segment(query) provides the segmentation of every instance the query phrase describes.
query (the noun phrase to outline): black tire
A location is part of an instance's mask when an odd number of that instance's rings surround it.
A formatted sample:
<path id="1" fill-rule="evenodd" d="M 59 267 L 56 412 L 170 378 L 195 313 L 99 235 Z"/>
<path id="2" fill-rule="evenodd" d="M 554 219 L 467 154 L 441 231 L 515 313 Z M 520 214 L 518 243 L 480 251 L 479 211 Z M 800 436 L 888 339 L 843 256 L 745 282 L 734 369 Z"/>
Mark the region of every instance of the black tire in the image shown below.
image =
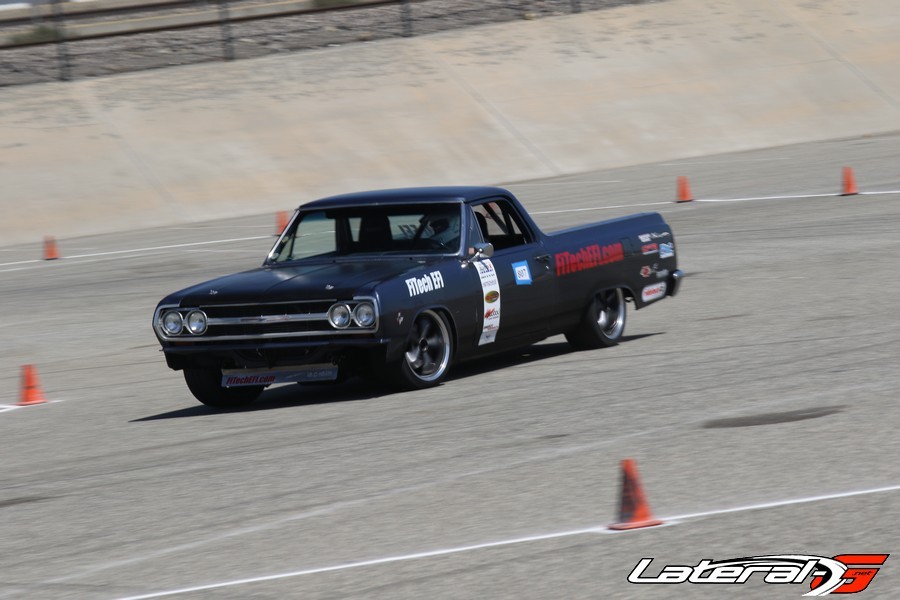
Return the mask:
<path id="1" fill-rule="evenodd" d="M 221 372 L 213 369 L 191 368 L 184 368 L 183 374 L 188 387 L 197 400 L 208 406 L 219 409 L 235 409 L 250 405 L 262 392 L 265 386 L 222 387 L 221 382 Z"/>
<path id="2" fill-rule="evenodd" d="M 406 348 L 398 364 L 388 365 L 387 368 L 393 383 L 402 389 L 422 389 L 439 385 L 445 379 L 450 367 L 453 350 L 453 341 L 449 326 L 445 318 L 438 312 L 431 310 L 425 310 L 416 317 L 411 326 Z"/>
<path id="3" fill-rule="evenodd" d="M 596 294 L 586 309 L 581 320 L 577 326 L 564 334 L 567 340 L 576 350 L 588 350 L 614 346 L 618 344 L 624 332 L 626 320 L 626 304 L 623 289 L 617 288 Z"/>

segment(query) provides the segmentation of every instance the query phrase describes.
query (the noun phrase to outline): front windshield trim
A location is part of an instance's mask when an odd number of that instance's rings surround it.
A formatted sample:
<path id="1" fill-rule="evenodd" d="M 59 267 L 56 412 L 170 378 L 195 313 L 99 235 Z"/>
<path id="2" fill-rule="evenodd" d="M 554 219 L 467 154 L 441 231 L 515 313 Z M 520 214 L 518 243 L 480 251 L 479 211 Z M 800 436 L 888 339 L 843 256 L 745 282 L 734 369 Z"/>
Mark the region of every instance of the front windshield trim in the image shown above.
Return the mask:
<path id="1" fill-rule="evenodd" d="M 383 202 L 331 207 L 298 208 L 267 254 L 263 266 L 274 266 L 307 262 L 325 263 L 363 261 L 391 260 L 408 258 L 415 259 L 431 259 L 439 257 L 458 257 L 463 256 L 466 224 L 465 203 L 451 199 L 444 202 L 413 201 Z M 427 250 L 423 248 L 410 248 L 394 250 L 372 250 L 362 251 L 357 248 L 340 252 L 337 241 L 331 251 L 296 257 L 289 254 L 279 258 L 288 244 L 292 242 L 297 230 L 310 215 L 339 215 L 342 211 L 349 214 L 335 217 L 335 221 L 362 218 L 351 214 L 384 214 L 378 209 L 387 209 L 388 216 L 409 215 L 415 216 L 415 212 L 396 211 L 403 208 L 418 209 L 424 213 L 419 221 L 450 215 L 451 226 L 457 228 L 450 232 L 453 249 L 444 252 Z M 404 244 L 419 241 L 419 234 L 414 238 L 393 238 L 395 242 Z M 353 234 L 347 230 L 344 235 L 351 234 L 344 239 L 352 246 L 357 246 L 361 241 L 352 239 Z M 339 225 L 335 224 L 335 229 L 326 232 L 340 239 L 342 235 L 336 232 Z M 449 213 L 441 214 L 440 211 L 452 208 Z M 431 224 L 425 222 L 420 229 L 424 229 Z M 432 233 L 428 239 L 436 238 L 436 234 Z"/>

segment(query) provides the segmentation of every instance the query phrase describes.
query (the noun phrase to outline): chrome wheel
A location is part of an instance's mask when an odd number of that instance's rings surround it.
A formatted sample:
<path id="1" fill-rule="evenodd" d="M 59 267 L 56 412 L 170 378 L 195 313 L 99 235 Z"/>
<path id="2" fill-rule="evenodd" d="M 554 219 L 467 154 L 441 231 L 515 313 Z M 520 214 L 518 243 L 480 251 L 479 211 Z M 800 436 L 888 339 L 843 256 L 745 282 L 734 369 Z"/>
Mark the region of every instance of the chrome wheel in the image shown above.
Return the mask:
<path id="1" fill-rule="evenodd" d="M 621 335 L 625 325 L 625 305 L 624 296 L 621 289 L 615 289 L 598 295 L 597 300 L 597 323 L 602 333 L 610 339 L 618 339 Z"/>
<path id="2" fill-rule="evenodd" d="M 451 339 L 449 330 L 443 318 L 432 310 L 426 310 L 416 318 L 411 330 L 404 358 L 405 364 L 412 376 L 423 383 L 432 383 L 443 377 L 449 367 L 451 352 Z"/>
<path id="3" fill-rule="evenodd" d="M 592 297 L 578 324 L 565 333 L 566 340 L 577 350 L 587 350 L 617 345 L 622 337 L 626 323 L 626 308 L 625 293 L 622 288 L 617 288 L 599 292 Z"/>

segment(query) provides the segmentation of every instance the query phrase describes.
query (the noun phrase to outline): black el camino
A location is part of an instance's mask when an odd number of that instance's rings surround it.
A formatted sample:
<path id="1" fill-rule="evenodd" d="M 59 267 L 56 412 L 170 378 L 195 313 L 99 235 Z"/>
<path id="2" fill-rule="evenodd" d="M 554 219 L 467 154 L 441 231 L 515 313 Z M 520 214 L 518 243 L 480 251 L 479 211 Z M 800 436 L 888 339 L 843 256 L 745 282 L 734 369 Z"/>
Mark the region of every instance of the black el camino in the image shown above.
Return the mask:
<path id="1" fill-rule="evenodd" d="M 382 377 L 405 390 L 439 385 L 455 362 L 530 344 L 561 333 L 577 350 L 616 345 L 624 333 L 627 301 L 639 309 L 676 293 L 683 275 L 677 268 L 675 243 L 671 229 L 658 213 L 642 213 L 545 235 L 508 190 L 490 187 L 442 187 L 376 191 L 324 198 L 299 207 L 259 268 L 208 281 L 168 295 L 156 307 L 152 325 L 170 368 L 182 371 L 189 389 L 200 402 L 218 408 L 235 408 L 251 402 L 270 384 L 336 381 L 352 374 Z"/>

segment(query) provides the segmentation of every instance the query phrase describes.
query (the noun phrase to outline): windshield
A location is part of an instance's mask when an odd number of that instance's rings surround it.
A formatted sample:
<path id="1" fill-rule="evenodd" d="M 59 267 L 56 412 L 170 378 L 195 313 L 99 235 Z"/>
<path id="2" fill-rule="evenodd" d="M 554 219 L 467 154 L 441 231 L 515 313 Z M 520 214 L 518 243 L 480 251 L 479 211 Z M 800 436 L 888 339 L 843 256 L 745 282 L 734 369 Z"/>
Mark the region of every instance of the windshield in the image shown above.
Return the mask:
<path id="1" fill-rule="evenodd" d="M 428 203 L 351 207 L 320 210 L 301 213 L 270 253 L 267 262 L 278 263 L 310 258 L 324 258 L 373 255 L 434 254 L 458 254 L 460 247 L 460 228 L 462 205 Z"/>

